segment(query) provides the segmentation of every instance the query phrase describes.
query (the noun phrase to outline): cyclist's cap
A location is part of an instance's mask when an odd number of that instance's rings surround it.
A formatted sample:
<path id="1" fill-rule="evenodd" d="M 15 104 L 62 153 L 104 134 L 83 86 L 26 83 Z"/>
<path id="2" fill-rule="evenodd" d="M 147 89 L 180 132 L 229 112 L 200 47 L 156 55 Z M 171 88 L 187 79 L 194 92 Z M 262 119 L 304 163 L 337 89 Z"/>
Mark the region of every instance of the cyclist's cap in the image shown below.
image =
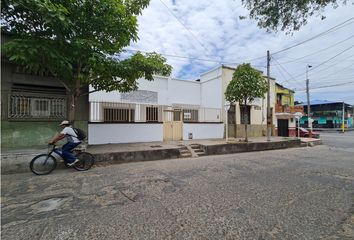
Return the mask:
<path id="1" fill-rule="evenodd" d="M 69 121 L 65 120 L 61 122 L 59 126 L 68 125 L 69 125 Z"/>

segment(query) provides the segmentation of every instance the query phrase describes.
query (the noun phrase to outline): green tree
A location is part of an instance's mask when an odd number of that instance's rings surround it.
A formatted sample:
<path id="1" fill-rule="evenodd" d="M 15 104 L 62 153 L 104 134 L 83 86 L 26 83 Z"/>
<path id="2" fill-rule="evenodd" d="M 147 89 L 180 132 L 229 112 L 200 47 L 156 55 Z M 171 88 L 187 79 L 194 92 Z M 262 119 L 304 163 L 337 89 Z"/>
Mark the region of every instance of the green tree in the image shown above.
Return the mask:
<path id="1" fill-rule="evenodd" d="M 97 91 L 102 90 L 111 91 L 118 90 L 122 92 L 137 90 L 137 79 L 143 77 L 148 80 L 153 80 L 153 74 L 169 75 L 173 68 L 166 63 L 166 59 L 155 53 L 143 54 L 139 52 L 130 56 L 124 54 L 123 48 L 138 40 L 138 29 L 137 16 L 141 14 L 143 9 L 148 6 L 150 0 L 4 0 L 1 7 L 2 15 L 2 32 L 11 35 L 11 41 L 2 45 L 2 50 L 11 62 L 24 66 L 29 72 L 43 74 L 52 76 L 63 84 L 69 97 L 69 120 L 74 120 L 75 100 L 87 92 L 82 91 L 90 85 Z"/>
<path id="2" fill-rule="evenodd" d="M 282 1 L 276 0 L 242 0 L 242 4 L 250 11 L 250 18 L 254 19 L 258 21 L 258 26 L 262 28 L 266 28 L 268 30 L 278 31 L 278 30 L 290 32 L 299 30 L 301 26 L 305 25 L 309 16 L 316 15 L 323 19 L 326 17 L 322 14 L 321 14 L 326 6 L 331 5 L 335 8 L 342 4 L 346 4 L 347 0 L 300 0 L 302 1 L 286 0 Z"/>
<path id="3" fill-rule="evenodd" d="M 247 63 L 248 64 L 242 64 L 238 66 L 233 74 L 232 79 L 228 85 L 225 94 L 225 99 L 231 103 L 239 102 L 240 107 L 246 107 L 250 103 L 256 98 L 264 98 L 264 96 L 267 91 L 267 83 L 265 79 L 262 75 L 261 72 L 251 67 L 251 65 Z M 243 117 L 245 125 L 245 140 L 247 143 L 248 139 L 246 116 L 246 111 L 244 111 Z"/>

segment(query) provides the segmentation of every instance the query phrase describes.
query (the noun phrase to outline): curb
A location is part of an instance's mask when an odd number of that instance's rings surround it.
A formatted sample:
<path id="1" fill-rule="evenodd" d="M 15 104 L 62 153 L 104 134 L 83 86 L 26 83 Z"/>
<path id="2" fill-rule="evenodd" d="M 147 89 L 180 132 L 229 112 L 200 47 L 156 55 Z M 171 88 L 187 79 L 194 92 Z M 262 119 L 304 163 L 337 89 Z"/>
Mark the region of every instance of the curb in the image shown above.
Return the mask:
<path id="1" fill-rule="evenodd" d="M 97 165 L 104 164 L 115 164 L 135 162 L 160 160 L 177 159 L 182 157 L 180 148 L 169 148 L 167 149 L 159 149 L 136 151 L 101 153 L 93 153 Z M 213 145 L 204 145 L 200 144 L 201 149 L 203 149 L 206 155 L 216 155 L 258 151 L 282 149 L 297 147 L 301 147 L 302 145 L 300 139 L 291 139 L 291 140 L 272 142 L 267 142 L 229 143 Z M 23 154 L 7 154 L 1 155 L 1 161 L 2 165 L 1 170 L 1 174 L 8 174 L 30 172 L 29 168 L 29 164 L 33 157 L 34 157 L 40 153 Z M 57 168 L 66 168 L 65 163 L 58 162 Z M 322 144 L 321 142 L 315 145 Z"/>

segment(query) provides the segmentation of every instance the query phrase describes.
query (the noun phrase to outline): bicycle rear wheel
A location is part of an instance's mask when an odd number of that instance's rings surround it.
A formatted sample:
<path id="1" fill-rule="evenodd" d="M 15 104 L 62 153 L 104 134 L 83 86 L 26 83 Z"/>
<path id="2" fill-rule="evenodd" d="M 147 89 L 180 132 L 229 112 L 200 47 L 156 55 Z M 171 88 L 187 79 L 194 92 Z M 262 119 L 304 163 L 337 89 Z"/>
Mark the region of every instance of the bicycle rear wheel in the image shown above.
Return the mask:
<path id="1" fill-rule="evenodd" d="M 87 152 L 81 152 L 77 154 L 76 157 L 79 161 L 73 166 L 76 170 L 81 171 L 85 171 L 90 169 L 94 164 L 94 156 L 91 154 Z"/>
<path id="2" fill-rule="evenodd" d="M 56 161 L 54 157 L 50 155 L 46 154 L 42 154 L 33 158 L 30 163 L 30 168 L 33 173 L 37 175 L 44 175 L 48 174 L 53 171 L 56 167 Z"/>

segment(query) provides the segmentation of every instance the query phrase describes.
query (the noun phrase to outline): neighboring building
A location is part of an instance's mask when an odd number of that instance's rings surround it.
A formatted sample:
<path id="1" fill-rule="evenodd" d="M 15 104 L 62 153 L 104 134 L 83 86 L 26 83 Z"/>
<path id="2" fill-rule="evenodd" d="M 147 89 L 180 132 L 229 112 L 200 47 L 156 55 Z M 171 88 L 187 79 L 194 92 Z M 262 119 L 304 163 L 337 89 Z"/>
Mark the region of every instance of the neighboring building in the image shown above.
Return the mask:
<path id="1" fill-rule="evenodd" d="M 312 124 L 314 128 L 339 128 L 342 126 L 343 112 L 343 105 L 344 107 L 344 119 L 345 127 L 352 128 L 353 126 L 353 106 L 342 102 L 338 102 L 322 100 L 312 100 L 310 107 L 310 114 L 312 119 L 314 120 Z M 306 127 L 308 126 L 308 119 L 306 115 L 301 119 L 300 124 L 301 126 Z M 304 107 L 305 114 L 307 112 L 307 105 L 308 104 L 304 103 L 299 105 Z"/>
<path id="2" fill-rule="evenodd" d="M 249 124 L 248 133 L 248 137 L 257 137 L 266 136 L 267 124 L 267 94 L 265 94 L 264 98 L 260 98 L 256 99 L 251 103 L 246 106 L 242 106 L 238 103 L 232 105 L 228 111 L 228 137 L 234 137 L 241 138 L 245 137 L 245 131 L 244 124 Z M 203 99 L 202 105 L 206 101 L 216 101 L 215 102 L 219 108 L 223 108 L 226 101 L 224 94 L 228 85 L 232 79 L 235 68 L 223 65 L 201 75 L 200 82 L 205 83 L 210 81 L 214 81 L 215 86 L 211 88 L 212 92 L 207 92 L 202 89 Z M 274 113 L 275 101 L 275 79 L 270 77 L 270 96 L 272 128 L 273 135 L 274 133 L 274 129 L 275 117 Z M 226 122 L 225 111 L 222 111 L 222 121 Z M 241 113 L 247 113 L 246 121 L 241 117 Z M 218 101 L 213 100 L 215 98 L 210 98 L 213 94 Z"/>
<path id="3" fill-rule="evenodd" d="M 90 106 L 91 110 L 89 128 L 89 144 L 141 142 L 198 139 L 224 138 L 225 134 L 224 122 L 226 118 L 224 109 L 225 99 L 224 93 L 235 69 L 225 66 L 221 66 L 201 75 L 200 79 L 193 81 L 180 80 L 167 77 L 155 76 L 153 81 L 138 79 L 138 90 L 130 93 L 108 92 L 95 92 L 90 95 Z M 229 137 L 244 137 L 244 120 L 240 118 L 240 111 L 247 111 L 247 123 L 250 124 L 249 137 L 266 136 L 266 99 L 257 99 L 252 103 L 240 109 L 239 103 L 233 106 L 228 110 Z M 275 80 L 271 79 L 271 103 L 274 123 L 275 120 L 274 112 L 275 100 Z"/>
<path id="4" fill-rule="evenodd" d="M 49 76 L 42 76 L 26 73 L 22 67 L 10 63 L 6 58 L 2 56 L 1 63 L 1 145 L 2 151 L 11 149 L 15 149 L 37 147 L 45 147 L 49 138 L 50 138 L 61 129 L 57 125 L 68 116 L 68 103 L 65 88 L 56 80 Z M 87 127 L 89 108 L 88 101 L 88 96 L 80 98 L 77 102 L 75 117 L 75 125 L 85 130 Z M 8 40 L 7 36 L 2 33 L 2 43 Z"/>
<path id="5" fill-rule="evenodd" d="M 275 113 L 276 119 L 276 135 L 280 136 L 289 137 L 296 137 L 296 123 L 295 112 L 299 112 L 303 114 L 303 106 L 294 106 L 294 91 L 287 88 L 277 83 L 275 85 L 276 98 Z"/>

